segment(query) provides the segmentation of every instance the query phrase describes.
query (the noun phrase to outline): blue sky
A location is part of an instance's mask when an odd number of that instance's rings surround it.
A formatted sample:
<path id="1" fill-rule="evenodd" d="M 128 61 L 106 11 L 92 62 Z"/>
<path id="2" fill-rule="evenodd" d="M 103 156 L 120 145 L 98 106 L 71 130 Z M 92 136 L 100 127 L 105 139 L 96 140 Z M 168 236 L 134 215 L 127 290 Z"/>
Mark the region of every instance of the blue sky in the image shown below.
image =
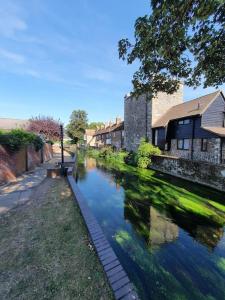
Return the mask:
<path id="1" fill-rule="evenodd" d="M 58 0 L 0 0 L 0 117 L 19 118 L 23 119 L 38 115 L 50 115 L 66 123 L 72 111 L 78 109 L 86 109 L 90 121 L 105 121 L 112 120 L 117 116 L 123 116 L 123 99 L 125 94 L 131 90 L 131 78 L 138 65 L 128 66 L 118 58 L 117 44 L 119 39 L 126 37 L 132 38 L 134 22 L 139 17 L 150 12 L 149 0 L 68 0 L 64 1 Z M 196 90 L 185 88 L 184 97 L 188 100 L 216 89 L 210 88 L 204 91 L 201 87 Z"/>

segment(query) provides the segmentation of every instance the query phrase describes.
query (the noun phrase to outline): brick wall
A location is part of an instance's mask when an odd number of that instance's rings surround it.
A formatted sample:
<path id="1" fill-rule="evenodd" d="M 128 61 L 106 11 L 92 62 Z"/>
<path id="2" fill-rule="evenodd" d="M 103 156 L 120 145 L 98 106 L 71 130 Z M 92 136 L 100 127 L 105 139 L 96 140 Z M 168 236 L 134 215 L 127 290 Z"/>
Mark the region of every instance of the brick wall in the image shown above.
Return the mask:
<path id="1" fill-rule="evenodd" d="M 42 155 L 42 161 L 45 162 L 51 159 L 53 155 L 53 148 L 51 144 L 45 143 L 47 144 L 44 144 Z"/>
<path id="2" fill-rule="evenodd" d="M 48 160 L 52 158 L 52 146 L 49 144 L 45 144 L 42 151 L 35 151 L 34 147 L 30 145 L 27 147 L 25 147 L 14 153 L 10 151 L 4 146 L 0 144 L 0 183 L 2 183 L 16 180 L 16 177 L 20 175 L 26 171 L 34 169 L 35 167 Z"/>
<path id="3" fill-rule="evenodd" d="M 18 175 L 19 175 L 26 171 L 26 150 L 27 149 L 23 148 L 19 151 L 15 153 L 10 152 L 7 148 L 1 145 L 0 146 L 0 182 L 14 181 Z"/>
<path id="4" fill-rule="evenodd" d="M 218 165 L 206 162 L 201 161 L 191 161 L 186 159 L 166 156 L 156 156 L 152 157 L 152 163 L 151 168 L 159 171 L 179 177 L 194 182 L 206 185 L 219 190 L 225 191 L 225 165 Z"/>

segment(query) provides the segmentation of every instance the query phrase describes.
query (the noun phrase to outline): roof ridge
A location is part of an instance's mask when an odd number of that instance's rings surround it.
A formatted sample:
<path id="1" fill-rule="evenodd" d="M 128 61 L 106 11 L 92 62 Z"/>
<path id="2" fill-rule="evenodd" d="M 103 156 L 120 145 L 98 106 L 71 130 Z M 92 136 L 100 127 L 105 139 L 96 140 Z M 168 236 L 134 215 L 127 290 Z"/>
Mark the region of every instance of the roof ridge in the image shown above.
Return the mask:
<path id="1" fill-rule="evenodd" d="M 29 121 L 29 119 L 25 119 L 13 118 L 0 117 L 0 119 L 9 120 L 14 120 L 25 121 Z"/>
<path id="2" fill-rule="evenodd" d="M 192 102 L 204 97 L 214 94 L 220 93 L 223 91 L 220 90 L 218 90 L 211 93 L 207 94 L 206 94 L 202 96 L 189 100 L 185 101 L 182 103 L 175 105 L 170 108 L 172 108 L 183 105 L 184 104 Z"/>

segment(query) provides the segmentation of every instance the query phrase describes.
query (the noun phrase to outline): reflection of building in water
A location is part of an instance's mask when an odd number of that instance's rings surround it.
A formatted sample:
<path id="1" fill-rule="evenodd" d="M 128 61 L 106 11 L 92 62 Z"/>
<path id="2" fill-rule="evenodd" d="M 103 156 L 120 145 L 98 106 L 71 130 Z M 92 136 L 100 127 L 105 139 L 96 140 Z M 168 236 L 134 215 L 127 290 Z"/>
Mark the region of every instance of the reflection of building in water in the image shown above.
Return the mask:
<path id="1" fill-rule="evenodd" d="M 176 221 L 174 223 L 168 218 L 163 214 L 158 212 L 154 207 L 150 206 L 143 205 L 142 203 L 126 199 L 125 202 L 125 208 L 124 213 L 125 219 L 128 219 L 135 228 L 136 231 L 142 236 L 143 236 L 146 242 L 152 248 L 156 247 L 165 243 L 171 242 L 178 238 L 179 232 L 179 228 L 181 228 L 187 232 L 198 242 L 207 247 L 208 249 L 213 250 L 217 245 L 223 236 L 224 232 L 223 227 L 207 222 L 207 220 L 204 221 L 198 218 L 194 218 L 193 215 L 181 213 L 177 211 L 170 211 L 171 218 Z"/>
<path id="2" fill-rule="evenodd" d="M 149 240 L 148 244 L 152 247 L 153 247 L 166 243 L 171 242 L 177 239 L 179 234 L 179 230 L 177 225 L 173 223 L 165 216 L 161 214 L 155 209 L 152 207 L 150 207 L 149 218 Z"/>
<path id="3" fill-rule="evenodd" d="M 86 157 L 85 165 L 87 170 L 91 170 L 96 168 L 96 160 L 92 158 L 88 157 L 87 159 Z"/>
<path id="4" fill-rule="evenodd" d="M 147 206 L 143 205 L 130 201 L 126 201 L 125 206 L 125 210 L 124 212 L 125 218 L 129 220 L 135 228 L 138 233 L 143 236 L 146 242 L 150 247 L 150 248 L 154 248 L 163 244 L 171 242 L 177 239 L 179 234 L 179 230 L 177 225 L 171 222 L 167 217 L 160 213 L 154 208 L 151 206 Z"/>

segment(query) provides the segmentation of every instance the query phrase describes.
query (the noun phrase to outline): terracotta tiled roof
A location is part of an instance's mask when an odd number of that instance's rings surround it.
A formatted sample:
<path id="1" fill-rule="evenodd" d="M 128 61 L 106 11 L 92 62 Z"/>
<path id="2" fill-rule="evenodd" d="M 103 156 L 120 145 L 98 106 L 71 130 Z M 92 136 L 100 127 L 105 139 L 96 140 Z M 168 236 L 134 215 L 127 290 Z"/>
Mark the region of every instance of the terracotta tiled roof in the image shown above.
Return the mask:
<path id="1" fill-rule="evenodd" d="M 0 129 L 6 130 L 10 130 L 12 129 L 21 128 L 26 129 L 28 127 L 29 123 L 29 121 L 27 120 L 16 119 L 4 118 L 0 118 Z"/>
<path id="2" fill-rule="evenodd" d="M 116 123 L 112 125 L 102 129 L 100 129 L 95 132 L 95 136 L 98 135 L 107 133 L 119 130 L 123 130 L 124 126 L 124 122 L 120 122 L 122 123 L 116 124 Z"/>
<path id="3" fill-rule="evenodd" d="M 201 127 L 204 129 L 217 135 L 221 137 L 225 137 L 225 128 L 223 127 Z"/>
<path id="4" fill-rule="evenodd" d="M 208 107 L 215 99 L 219 94 L 219 93 L 223 93 L 221 91 L 217 91 L 207 95 L 179 104 L 171 108 L 158 120 L 153 124 L 152 128 L 159 127 L 166 127 L 170 120 L 173 120 L 188 117 L 199 115 L 202 115 Z"/>

